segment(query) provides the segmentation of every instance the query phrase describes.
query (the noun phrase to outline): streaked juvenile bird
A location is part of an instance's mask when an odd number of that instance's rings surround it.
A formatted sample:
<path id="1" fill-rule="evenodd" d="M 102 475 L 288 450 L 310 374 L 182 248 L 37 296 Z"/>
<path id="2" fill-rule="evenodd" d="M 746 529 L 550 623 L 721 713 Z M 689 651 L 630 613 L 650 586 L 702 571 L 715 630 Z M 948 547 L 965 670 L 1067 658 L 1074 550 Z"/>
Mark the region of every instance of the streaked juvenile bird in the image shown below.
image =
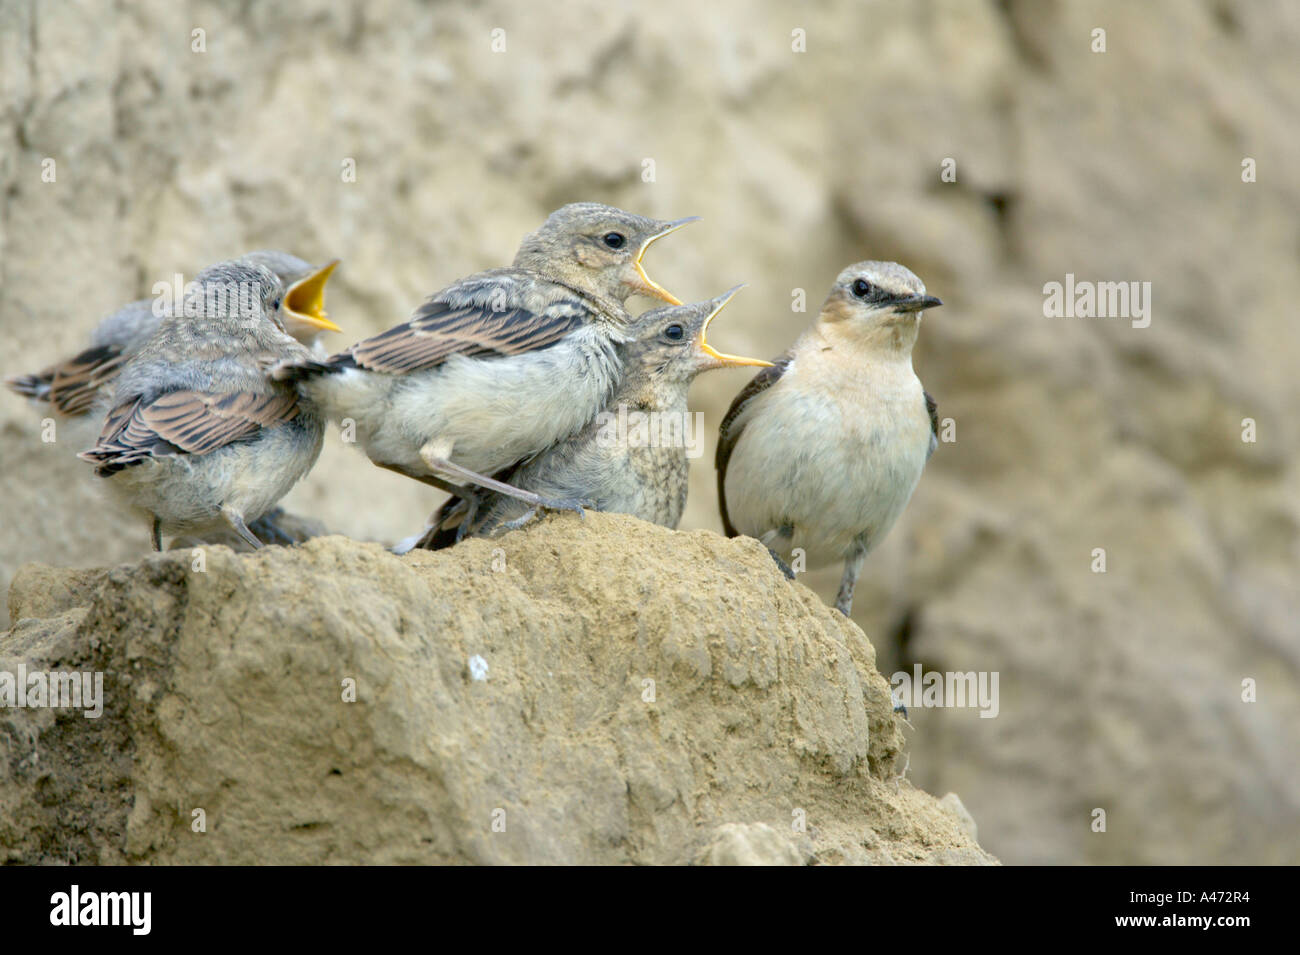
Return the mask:
<path id="1" fill-rule="evenodd" d="M 908 502 L 937 443 L 936 407 L 912 369 L 912 350 L 917 339 L 923 310 L 942 305 L 913 273 L 897 263 L 867 261 L 841 271 L 814 323 L 771 368 L 761 371 L 736 398 L 722 424 L 716 460 L 721 517 L 727 536 L 748 535 L 764 542 L 788 576 L 793 576 L 786 562 L 795 548 L 805 551 L 808 569 L 843 560 L 844 570 L 836 605 L 847 617 L 851 612 L 853 591 L 865 557 L 889 531 Z"/>
<path id="2" fill-rule="evenodd" d="M 7 378 L 5 384 L 12 390 L 66 418 L 90 416 L 97 402 L 112 394 L 113 383 L 123 367 L 157 331 L 162 322 L 161 310 L 156 311 L 154 298 L 131 302 L 104 318 L 93 331 L 90 346 L 74 356 L 35 373 Z M 339 261 L 335 260 L 319 268 L 284 251 L 268 250 L 249 253 L 240 260 L 265 267 L 275 273 L 286 288 L 282 310 L 285 331 L 310 348 L 316 348 L 322 332 L 342 330 L 329 319 L 324 310 L 324 286 Z"/>
<path id="3" fill-rule="evenodd" d="M 511 268 L 490 270 L 464 278 L 433 296 L 405 323 L 355 345 L 328 360 L 284 367 L 276 374 L 299 383 L 299 390 L 337 422 L 349 421 L 362 448 L 375 464 L 466 497 L 468 485 L 517 497 L 529 505 L 582 511 L 579 500 L 547 500 L 496 480 L 490 476 L 576 433 L 606 405 L 621 371 L 617 346 L 626 339 L 630 317 L 623 304 L 634 293 L 681 304 L 646 275 L 641 261 L 650 244 L 691 220 L 659 221 L 593 202 L 563 206 L 523 241 Z"/>
<path id="4" fill-rule="evenodd" d="M 246 524 L 268 512 L 313 465 L 322 445 L 323 421 L 287 384 L 270 379 L 269 370 L 280 361 L 311 356 L 308 349 L 286 333 L 281 311 L 284 288 L 274 273 L 261 266 L 237 260 L 203 270 L 186 300 L 163 319 L 157 331 L 121 368 L 98 443 L 80 456 L 96 465 L 96 474 L 107 480 L 111 489 L 150 520 L 154 550 L 161 550 L 163 533 L 196 535 L 228 525 L 254 548 L 262 545 Z"/>
<path id="5" fill-rule="evenodd" d="M 587 500 L 598 510 L 627 514 L 671 528 L 678 527 L 686 503 L 689 471 L 688 446 L 692 429 L 687 403 L 687 393 L 697 374 L 716 368 L 772 365 L 767 361 L 718 353 L 705 339 L 709 324 L 738 291 L 738 287 L 714 299 L 693 304 L 652 309 L 635 319 L 629 330 L 630 340 L 621 347 L 624 368 L 621 382 L 605 410 L 578 433 L 497 477 L 545 499 Z M 499 527 L 517 527 L 531 518 L 537 509 L 505 495 L 487 494 L 482 500 L 453 498 L 444 505 L 433 526 L 417 546 L 438 550 L 469 534 L 484 536 Z"/>

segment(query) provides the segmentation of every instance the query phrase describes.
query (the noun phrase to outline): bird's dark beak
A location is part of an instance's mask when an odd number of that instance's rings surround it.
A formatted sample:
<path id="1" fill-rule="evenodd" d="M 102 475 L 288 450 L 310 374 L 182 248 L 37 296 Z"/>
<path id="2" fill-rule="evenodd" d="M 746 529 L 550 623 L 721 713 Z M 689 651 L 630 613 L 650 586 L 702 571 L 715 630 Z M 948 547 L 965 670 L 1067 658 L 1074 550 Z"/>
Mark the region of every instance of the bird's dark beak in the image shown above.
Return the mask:
<path id="1" fill-rule="evenodd" d="M 628 283 L 635 292 L 660 299 L 672 305 L 682 306 L 682 301 L 649 278 L 642 265 L 642 259 L 649 246 L 659 239 L 700 218 L 697 215 L 680 219 L 661 223 L 661 228 L 643 242 L 634 261 L 635 279 Z"/>
<path id="2" fill-rule="evenodd" d="M 765 360 L 724 354 L 715 350 L 706 342 L 706 333 L 708 326 L 714 318 L 730 301 L 744 285 L 736 287 L 714 300 L 712 309 L 701 327 L 697 346 L 700 351 L 720 367 L 735 367 L 746 366 L 771 367 L 773 363 Z"/>
<path id="3" fill-rule="evenodd" d="M 341 332 L 341 328 L 329 319 L 324 309 L 324 288 L 331 274 L 339 264 L 339 260 L 334 260 L 295 283 L 286 291 L 283 304 L 284 321 L 290 334 L 297 330 L 313 333 L 323 330 Z"/>
<path id="4" fill-rule="evenodd" d="M 900 300 L 894 303 L 894 311 L 898 313 L 905 313 L 914 312 L 942 305 L 942 301 L 934 296 L 917 294 Z"/>

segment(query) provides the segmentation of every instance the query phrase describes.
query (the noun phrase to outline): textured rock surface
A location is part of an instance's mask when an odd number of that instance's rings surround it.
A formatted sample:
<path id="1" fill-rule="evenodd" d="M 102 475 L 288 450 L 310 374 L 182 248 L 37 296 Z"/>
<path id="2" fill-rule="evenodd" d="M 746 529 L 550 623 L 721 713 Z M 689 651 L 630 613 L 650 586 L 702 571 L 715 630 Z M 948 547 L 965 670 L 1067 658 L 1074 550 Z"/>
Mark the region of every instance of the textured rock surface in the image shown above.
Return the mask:
<path id="1" fill-rule="evenodd" d="M 981 721 L 973 711 L 913 710 L 909 777 L 932 792 L 959 791 L 989 849 L 1008 862 L 1300 862 L 1300 464 L 1297 231 L 1300 8 L 1285 2 L 834 2 L 816 5 L 699 3 L 448 6 L 408 2 L 258 4 L 135 2 L 127 6 L 0 0 L 0 372 L 28 371 L 76 347 L 100 313 L 148 292 L 153 282 L 255 246 L 280 246 L 345 262 L 331 286 L 331 310 L 351 339 L 396 323 L 428 292 L 471 270 L 502 263 L 546 211 L 569 199 L 601 199 L 663 216 L 705 216 L 647 257 L 654 277 L 687 298 L 751 283 L 716 326 L 718 347 L 772 355 L 785 348 L 809 316 L 790 312 L 792 289 L 804 289 L 813 309 L 842 265 L 865 257 L 903 260 L 947 303 L 927 316 L 916 365 L 958 438 L 938 450 L 907 515 L 866 567 L 855 612 L 890 673 L 898 665 L 1001 673 L 1001 716 Z M 14 397 L 0 394 L 1 583 L 26 561 L 92 567 L 139 558 L 147 529 L 118 523 L 72 457 L 73 436 L 43 445 L 37 420 Z M 391 541 L 414 532 L 436 502 L 426 490 L 371 468 L 333 436 L 317 469 L 286 504 L 354 537 Z M 1044 319 L 1042 286 L 1069 273 L 1082 279 L 1152 281 L 1153 321 Z M 716 424 L 745 375 L 718 372 L 694 389 L 710 440 L 695 468 L 685 527 L 718 528 L 709 459 Z M 808 578 L 823 598 L 833 594 L 833 573 Z M 1245 678 L 1258 680 L 1259 703 L 1240 702 Z M 1259 441 L 1241 442 L 1242 418 L 1256 419 Z M 1095 808 L 1107 810 L 1108 833 L 1089 831 Z M 56 159 L 58 182 L 41 182 L 42 159 Z M 1107 30 L 1107 53 L 1091 52 L 1093 28 Z M 1241 182 L 1243 158 L 1257 161 L 1258 182 Z M 940 163 L 955 158 L 957 182 L 940 182 Z M 1108 552 L 1104 576 L 1089 569 L 1097 547 Z M 791 52 L 793 29 L 806 30 L 807 53 Z M 505 29 L 506 52 L 490 52 L 494 28 Z M 206 53 L 191 52 L 194 29 L 206 30 Z M 356 160 L 356 182 L 339 178 L 346 158 Z"/>
<path id="2" fill-rule="evenodd" d="M 627 518 L 596 515 L 584 522 L 562 517 L 504 539 L 402 558 L 337 536 L 245 557 L 219 547 L 203 551 L 205 570 L 194 571 L 195 552 L 177 551 L 94 574 L 26 567 L 10 591 L 15 630 L 0 637 L 0 669 L 103 670 L 106 707 L 101 719 L 47 709 L 0 710 L 0 862 L 291 863 L 991 863 L 941 802 L 900 779 L 902 735 L 868 641 L 805 587 L 785 583 L 756 542 L 728 542 L 709 532 L 674 533 Z M 206 832 L 191 831 L 196 808 L 204 811 Z M 345 701 L 344 681 L 355 681 L 355 702 Z"/>

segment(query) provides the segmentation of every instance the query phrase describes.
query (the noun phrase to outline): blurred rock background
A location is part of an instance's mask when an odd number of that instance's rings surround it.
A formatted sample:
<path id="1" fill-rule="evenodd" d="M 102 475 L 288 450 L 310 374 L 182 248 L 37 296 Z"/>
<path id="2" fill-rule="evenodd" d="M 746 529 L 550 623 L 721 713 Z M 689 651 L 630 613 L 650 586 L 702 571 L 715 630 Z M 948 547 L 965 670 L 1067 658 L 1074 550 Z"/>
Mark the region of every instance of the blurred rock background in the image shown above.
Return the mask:
<path id="1" fill-rule="evenodd" d="M 97 318 L 163 280 L 257 247 L 345 261 L 329 287 L 329 312 L 347 331 L 339 346 L 401 321 L 424 296 L 464 273 L 509 262 L 519 238 L 560 203 L 591 198 L 664 217 L 705 217 L 646 256 L 650 275 L 688 300 L 749 282 L 712 337 L 725 350 L 775 355 L 808 323 L 838 270 L 865 257 L 903 261 L 946 303 L 926 317 L 915 365 L 957 437 L 939 448 L 906 516 L 868 563 L 855 615 L 881 652 L 880 667 L 999 672 L 1000 716 L 981 720 L 976 710 L 911 710 L 910 779 L 933 793 L 959 792 L 987 849 L 1006 862 L 1293 863 L 1300 861 L 1300 383 L 1299 379 L 1300 181 L 1294 172 L 1300 113 L 1300 8 L 1288 3 L 957 2 L 699 3 L 432 4 L 395 0 L 269 4 L 0 0 L 0 374 L 31 371 L 80 348 Z M 89 567 L 139 558 L 148 547 L 147 528 L 120 521 L 101 498 L 70 441 L 42 443 L 39 417 L 11 394 L 0 399 L 1 586 L 28 560 Z M 437 499 L 426 489 L 372 467 L 333 435 L 318 467 L 285 504 L 351 536 L 388 542 L 418 530 Z M 1043 284 L 1078 279 L 1153 283 L 1151 327 L 1116 319 L 1045 319 Z M 692 396 L 710 431 L 684 527 L 718 529 L 711 446 L 718 421 L 747 376 L 737 371 L 704 376 Z M 829 600 L 839 570 L 804 578 Z M 1256 681 L 1258 702 L 1242 702 L 1243 680 Z M 1106 810 L 1106 833 L 1091 831 L 1094 809 Z M 791 311 L 796 288 L 805 290 L 809 312 Z M 1242 182 L 1244 159 L 1254 159 L 1258 181 Z M 55 160 L 56 182 L 42 182 L 43 159 Z M 956 182 L 940 180 L 944 159 L 955 160 Z M 1094 548 L 1105 548 L 1106 573 L 1094 573 Z M 1244 418 L 1255 420 L 1257 441 L 1242 441 Z"/>

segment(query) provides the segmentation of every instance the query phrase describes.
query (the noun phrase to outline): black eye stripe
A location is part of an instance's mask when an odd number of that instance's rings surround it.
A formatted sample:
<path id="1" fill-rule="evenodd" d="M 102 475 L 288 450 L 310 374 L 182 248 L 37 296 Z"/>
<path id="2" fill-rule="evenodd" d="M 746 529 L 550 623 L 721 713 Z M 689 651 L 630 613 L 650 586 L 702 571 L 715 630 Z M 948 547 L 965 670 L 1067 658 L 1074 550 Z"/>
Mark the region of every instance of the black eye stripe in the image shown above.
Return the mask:
<path id="1" fill-rule="evenodd" d="M 856 279 L 849 286 L 850 293 L 857 299 L 865 304 L 882 304 L 910 298 L 910 293 L 898 294 L 887 290 L 875 284 L 863 279 Z M 858 291 L 861 285 L 867 285 L 865 293 Z"/>

